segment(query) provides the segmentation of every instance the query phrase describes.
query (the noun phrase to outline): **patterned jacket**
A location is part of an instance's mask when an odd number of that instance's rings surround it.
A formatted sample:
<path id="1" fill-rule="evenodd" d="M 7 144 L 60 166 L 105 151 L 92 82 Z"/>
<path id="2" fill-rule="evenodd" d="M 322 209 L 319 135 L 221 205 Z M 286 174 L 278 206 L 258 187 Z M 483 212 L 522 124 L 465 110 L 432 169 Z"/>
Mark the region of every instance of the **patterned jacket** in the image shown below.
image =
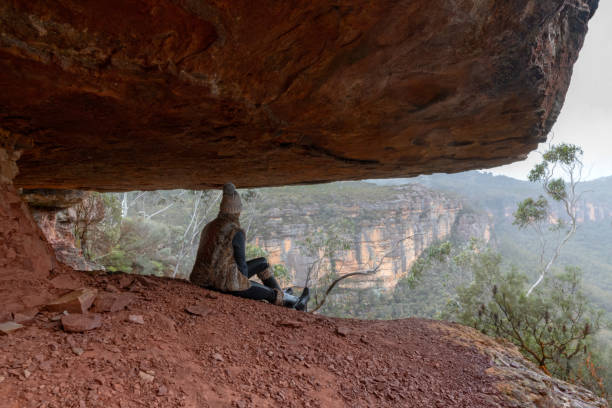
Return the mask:
<path id="1" fill-rule="evenodd" d="M 206 225 L 202 232 L 197 256 L 189 280 L 197 285 L 226 292 L 247 290 L 250 286 L 249 280 L 239 270 L 234 257 L 232 242 L 236 233 L 241 230 L 238 221 L 232 216 L 220 214 L 217 218 Z"/>

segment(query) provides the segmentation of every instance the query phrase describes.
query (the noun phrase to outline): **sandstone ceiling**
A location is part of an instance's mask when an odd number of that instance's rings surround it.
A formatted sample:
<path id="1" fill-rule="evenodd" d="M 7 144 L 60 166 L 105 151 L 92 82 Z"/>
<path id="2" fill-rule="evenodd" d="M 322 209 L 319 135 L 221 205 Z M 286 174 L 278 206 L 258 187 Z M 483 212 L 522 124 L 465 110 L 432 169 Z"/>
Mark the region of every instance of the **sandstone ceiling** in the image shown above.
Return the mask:
<path id="1" fill-rule="evenodd" d="M 289 184 L 447 172 L 494 166 L 520 159 L 546 137 L 563 104 L 572 70 L 598 0 L 417 0 L 337 1 L 331 0 L 254 2 L 241 0 L 37 0 L 21 1 L 1 0 L 0 9 L 0 136 L 23 149 L 15 184 L 22 187 L 115 190 L 215 187 L 231 179 L 239 187 Z"/>

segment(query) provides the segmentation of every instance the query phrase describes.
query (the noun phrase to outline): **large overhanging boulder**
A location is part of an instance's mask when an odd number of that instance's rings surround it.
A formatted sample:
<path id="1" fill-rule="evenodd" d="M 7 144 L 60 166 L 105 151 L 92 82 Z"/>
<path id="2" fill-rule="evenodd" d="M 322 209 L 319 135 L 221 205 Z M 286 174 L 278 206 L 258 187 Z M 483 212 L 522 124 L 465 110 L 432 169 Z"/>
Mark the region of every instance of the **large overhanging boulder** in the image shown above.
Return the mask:
<path id="1" fill-rule="evenodd" d="M 0 135 L 22 148 L 17 187 L 112 190 L 215 187 L 231 179 L 240 187 L 316 182 L 347 179 L 405 176 L 434 172 L 450 172 L 494 166 L 518 160 L 544 140 L 562 106 L 572 70 L 598 0 L 519 0 L 497 1 L 424 0 L 334 1 L 330 0 L 263 2 L 205 0 L 75 1 L 6 1 L 0 3 Z"/>

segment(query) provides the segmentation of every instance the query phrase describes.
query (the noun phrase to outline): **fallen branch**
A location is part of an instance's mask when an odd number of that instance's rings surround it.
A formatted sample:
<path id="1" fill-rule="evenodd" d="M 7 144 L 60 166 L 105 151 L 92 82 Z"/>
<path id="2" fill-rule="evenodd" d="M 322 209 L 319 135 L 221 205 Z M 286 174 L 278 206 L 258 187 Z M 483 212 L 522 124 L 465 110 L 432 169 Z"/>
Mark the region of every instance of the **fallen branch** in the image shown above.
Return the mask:
<path id="1" fill-rule="evenodd" d="M 349 273 L 341 276 L 334 280 L 326 290 L 321 301 L 311 312 L 312 313 L 316 312 L 324 305 L 326 301 L 328 296 L 337 284 L 343 280 L 350 277 L 359 276 L 368 276 L 376 274 L 382 265 L 385 259 L 395 251 L 399 245 L 401 243 L 406 240 L 414 238 L 415 236 L 424 235 L 424 233 L 417 233 L 397 241 L 392 249 L 384 255 L 378 263 L 375 268 L 367 271 L 361 271 Z"/>

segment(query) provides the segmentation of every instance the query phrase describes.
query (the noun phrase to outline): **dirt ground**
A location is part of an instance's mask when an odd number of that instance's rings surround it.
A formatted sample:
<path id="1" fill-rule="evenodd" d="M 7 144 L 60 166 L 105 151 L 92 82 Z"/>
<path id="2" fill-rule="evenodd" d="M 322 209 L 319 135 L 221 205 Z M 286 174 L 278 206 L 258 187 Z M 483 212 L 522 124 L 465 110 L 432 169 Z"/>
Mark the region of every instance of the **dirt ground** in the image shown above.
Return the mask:
<path id="1" fill-rule="evenodd" d="M 185 281 L 124 275 L 101 275 L 94 277 L 73 272 L 64 272 L 63 285 L 95 287 L 101 292 L 131 292 L 136 298 L 125 310 L 102 314 L 102 327 L 82 333 L 66 333 L 54 318 L 58 313 L 41 312 L 22 329 L 0 337 L 0 407 L 105 407 L 479 407 L 503 406 L 491 377 L 485 373 L 491 362 L 474 347 L 462 346 L 445 336 L 439 324 L 420 319 L 386 321 L 366 321 L 335 319 L 295 311 L 260 302 L 237 298 L 200 288 Z M 144 324 L 133 322 L 129 316 L 142 316 Z M 65 293 L 66 289 L 50 289 L 56 296 Z"/>

